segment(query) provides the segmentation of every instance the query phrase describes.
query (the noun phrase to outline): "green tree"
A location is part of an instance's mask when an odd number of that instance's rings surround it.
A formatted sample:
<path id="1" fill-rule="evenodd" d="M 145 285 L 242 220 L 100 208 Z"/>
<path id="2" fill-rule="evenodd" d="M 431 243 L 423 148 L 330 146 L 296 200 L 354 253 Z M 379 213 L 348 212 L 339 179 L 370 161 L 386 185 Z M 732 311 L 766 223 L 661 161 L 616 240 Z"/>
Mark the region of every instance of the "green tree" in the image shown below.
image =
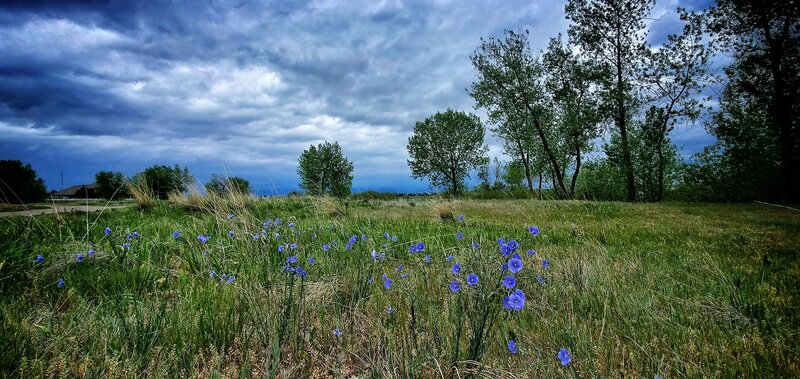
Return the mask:
<path id="1" fill-rule="evenodd" d="M 41 178 L 37 178 L 37 174 L 30 164 L 24 164 L 18 160 L 0 160 L 0 196 L 2 196 L 2 201 L 8 203 L 29 203 L 42 201 L 46 199 L 47 193 L 43 180 Z"/>
<path id="2" fill-rule="evenodd" d="M 96 194 L 108 200 L 125 198 L 129 196 L 127 185 L 127 179 L 124 174 L 120 172 L 104 171 L 99 171 L 95 176 Z"/>
<path id="3" fill-rule="evenodd" d="M 210 193 L 214 193 L 218 195 L 222 195 L 230 193 L 247 194 L 251 193 L 250 182 L 243 178 L 237 177 L 223 177 L 216 174 L 212 174 L 212 177 L 209 182 L 205 184 L 206 191 Z"/>
<path id="4" fill-rule="evenodd" d="M 636 188 L 629 136 L 629 124 L 639 100 L 633 88 L 646 51 L 645 19 L 654 5 L 654 0 L 569 0 L 566 6 L 567 19 L 572 21 L 569 30 L 570 39 L 597 62 L 605 65 L 607 74 L 601 81 L 605 106 L 612 114 L 620 140 L 622 168 L 625 174 L 627 201 L 636 201 Z"/>
<path id="5" fill-rule="evenodd" d="M 523 164 L 519 161 L 512 161 L 503 165 L 503 171 L 501 175 L 503 180 L 508 188 L 508 189 L 513 190 L 521 189 L 526 186 L 522 183 L 525 179 L 525 169 Z"/>
<path id="6" fill-rule="evenodd" d="M 728 95 L 732 106 L 741 107 L 747 114 L 754 107 L 760 107 L 768 110 L 759 127 L 760 131 L 749 128 L 747 133 L 758 133 L 760 143 L 766 141 L 768 134 L 774 134 L 775 149 L 769 148 L 769 152 L 777 150 L 778 156 L 780 195 L 782 201 L 796 201 L 800 199 L 800 170 L 796 151 L 800 148 L 800 129 L 797 116 L 800 106 L 800 3 L 792 1 L 758 0 L 754 1 L 732 0 L 717 0 L 715 6 L 704 14 L 696 15 L 706 20 L 707 30 L 713 34 L 723 50 L 732 53 L 735 62 L 726 69 L 729 80 L 725 91 L 737 93 Z M 738 140 L 730 138 L 722 144 L 729 148 Z M 748 103 L 733 105 L 741 99 Z M 717 128 L 727 126 L 717 122 Z M 768 171 L 770 166 L 765 166 L 761 170 Z M 751 146 L 747 141 L 737 141 Z M 732 115 L 732 121 L 740 117 Z M 753 158 L 766 161 L 760 157 Z M 750 149 L 743 145 L 744 150 Z"/>
<path id="7" fill-rule="evenodd" d="M 138 181 L 144 181 L 155 196 L 161 199 L 167 199 L 168 195 L 173 192 L 183 192 L 187 190 L 188 185 L 195 182 L 187 167 L 182 169 L 177 165 L 171 168 L 165 165 L 154 165 L 135 175 L 131 180 Z"/>
<path id="8" fill-rule="evenodd" d="M 541 145 L 541 150 L 551 166 L 558 194 L 562 197 L 569 197 L 564 183 L 562 165 L 557 158 L 555 141 L 558 137 L 553 129 L 551 105 L 544 88 L 544 71 L 540 61 L 531 51 L 528 40 L 528 32 L 518 33 L 511 31 L 506 31 L 504 39 L 494 39 L 482 40 L 481 46 L 471 56 L 473 67 L 478 71 L 478 80 L 472 83 L 470 94 L 476 101 L 478 107 L 486 108 L 491 122 L 498 127 L 492 130 L 496 135 L 504 140 L 506 152 L 524 164 L 529 190 L 533 188 L 532 177 L 530 167 L 531 151 Z"/>
<path id="9" fill-rule="evenodd" d="M 477 168 L 487 159 L 486 154 L 488 149 L 484 144 L 484 128 L 479 118 L 475 115 L 449 109 L 444 112 L 439 112 L 415 124 L 413 134 L 409 139 L 407 147 L 410 157 L 408 161 L 409 166 L 415 179 L 428 178 L 432 187 L 445 187 L 447 192 L 455 196 L 462 194 L 465 188 L 464 180 L 468 176 L 470 171 Z"/>
<path id="10" fill-rule="evenodd" d="M 303 151 L 299 159 L 299 165 L 297 172 L 301 180 L 300 187 L 304 190 L 313 195 L 327 194 L 338 197 L 350 195 L 352 183 L 354 166 L 343 154 L 339 142 L 330 143 L 326 141 L 316 147 L 312 145 L 308 150 Z"/>
<path id="11" fill-rule="evenodd" d="M 487 191 L 491 189 L 490 178 L 490 159 L 487 158 L 480 163 L 477 171 L 477 175 L 480 181 L 479 188 L 482 191 Z"/>

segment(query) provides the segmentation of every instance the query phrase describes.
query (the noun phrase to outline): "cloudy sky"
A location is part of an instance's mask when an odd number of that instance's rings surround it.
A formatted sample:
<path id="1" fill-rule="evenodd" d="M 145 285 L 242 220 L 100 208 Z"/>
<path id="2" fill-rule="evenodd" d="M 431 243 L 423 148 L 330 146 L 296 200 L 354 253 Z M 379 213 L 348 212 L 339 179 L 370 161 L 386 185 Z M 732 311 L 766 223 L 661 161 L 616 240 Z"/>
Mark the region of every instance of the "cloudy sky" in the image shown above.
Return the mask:
<path id="1" fill-rule="evenodd" d="M 529 28 L 535 50 L 545 47 L 548 38 L 567 31 L 568 23 L 564 16 L 564 2 L 539 0 L 467 1 L 326 1 L 212 2 L 103 1 L 55 2 L 23 1 L 0 4 L 0 158 L 30 162 L 50 189 L 60 189 L 62 172 L 65 186 L 92 182 L 97 170 L 113 170 L 132 175 L 153 164 L 186 165 L 201 183 L 215 173 L 245 177 L 260 194 L 282 194 L 297 188 L 296 164 L 299 154 L 311 144 L 337 140 L 355 166 L 354 190 L 426 191 L 428 183 L 411 179 L 405 146 L 415 122 L 449 107 L 485 115 L 473 109 L 474 103 L 465 90 L 476 77 L 469 58 L 483 37 L 501 36 L 505 29 Z M 708 1 L 659 0 L 651 16 L 650 39 L 657 44 L 682 29 L 675 7 L 704 8 Z M 672 138 L 686 157 L 714 140 L 699 126 L 678 128 Z M 489 138 L 490 154 L 503 158 L 499 141 Z"/>

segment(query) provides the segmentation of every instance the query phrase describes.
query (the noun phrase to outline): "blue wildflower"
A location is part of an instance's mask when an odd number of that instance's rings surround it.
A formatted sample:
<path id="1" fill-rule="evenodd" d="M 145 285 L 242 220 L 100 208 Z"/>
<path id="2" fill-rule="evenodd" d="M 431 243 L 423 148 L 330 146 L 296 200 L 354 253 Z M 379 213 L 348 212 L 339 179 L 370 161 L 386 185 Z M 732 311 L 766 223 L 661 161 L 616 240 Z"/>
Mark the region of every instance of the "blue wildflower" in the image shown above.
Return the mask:
<path id="1" fill-rule="evenodd" d="M 87 253 L 89 257 L 92 257 L 95 253 L 94 249 L 89 248 L 88 253 Z"/>
<path id="2" fill-rule="evenodd" d="M 57 286 L 58 288 L 62 288 L 64 286 L 65 282 L 63 278 L 59 278 L 58 283 L 57 281 Z"/>
<path id="3" fill-rule="evenodd" d="M 461 265 L 457 263 L 456 263 L 452 265 L 451 270 L 451 271 L 454 275 L 458 275 L 460 273 L 461 269 Z"/>
<path id="4" fill-rule="evenodd" d="M 401 264 L 396 268 L 396 272 L 397 271 L 399 272 L 400 271 L 405 267 L 403 266 L 405 265 Z"/>
<path id="5" fill-rule="evenodd" d="M 77 254 L 76 257 L 76 261 L 79 263 L 83 262 L 85 258 L 84 255 L 80 254 Z"/>
<path id="6" fill-rule="evenodd" d="M 390 315 L 394 312 L 394 310 L 393 306 L 390 305 L 387 309 L 387 314 Z"/>
<path id="7" fill-rule="evenodd" d="M 234 232 L 233 230 L 229 230 L 228 234 L 230 238 L 233 238 L 234 236 Z"/>
<path id="8" fill-rule="evenodd" d="M 368 284 L 372 284 L 374 281 L 374 277 L 370 277 L 368 280 Z"/>
<path id="9" fill-rule="evenodd" d="M 508 269 L 513 273 L 518 273 L 523 267 L 522 261 L 519 259 L 514 258 L 508 261 Z"/>
<path id="10" fill-rule="evenodd" d="M 304 268 L 298 266 L 295 270 L 295 273 L 303 279 L 305 279 L 307 275 L 307 271 L 303 269 Z"/>
<path id="11" fill-rule="evenodd" d="M 386 289 L 391 289 L 393 285 L 393 281 L 389 278 L 385 276 L 384 277 L 383 284 Z"/>
<path id="12" fill-rule="evenodd" d="M 480 246 L 480 244 L 476 242 L 473 242 L 472 245 L 473 248 L 479 248 Z"/>
<path id="13" fill-rule="evenodd" d="M 392 241 L 395 242 L 397 241 L 397 236 L 395 235 L 396 236 L 392 236 Z"/>
<path id="14" fill-rule="evenodd" d="M 535 250 L 531 249 L 532 250 L 528 250 L 527 253 L 527 254 L 533 256 L 531 255 L 535 255 L 538 253 Z"/>
<path id="15" fill-rule="evenodd" d="M 206 257 L 208 254 L 208 250 L 203 250 L 202 255 L 204 257 Z"/>
<path id="16" fill-rule="evenodd" d="M 278 251 L 281 252 L 283 252 L 285 250 L 285 246 L 283 245 L 279 245 L 278 247 Z"/>
<path id="17" fill-rule="evenodd" d="M 335 328 L 333 332 L 334 336 L 338 338 L 339 336 L 340 338 L 343 334 L 343 333 L 339 328 Z"/>
<path id="18" fill-rule="evenodd" d="M 125 250 L 130 249 L 130 243 L 124 243 L 122 246 L 123 250 L 124 248 Z"/>
<path id="19" fill-rule="evenodd" d="M 234 217 L 234 215 L 233 214 L 229 214 L 225 217 L 229 220 L 233 219 Z"/>
<path id="20" fill-rule="evenodd" d="M 522 260 L 522 257 L 517 253 L 513 253 L 511 256 L 512 259 L 517 259 Z"/>
<path id="21" fill-rule="evenodd" d="M 367 237 L 365 234 L 362 234 L 361 236 L 361 240 L 364 241 L 366 241 Z"/>
<path id="22" fill-rule="evenodd" d="M 37 255 L 37 257 L 35 261 L 36 264 L 41 263 L 44 259 L 45 258 L 41 255 Z"/>
<path id="23" fill-rule="evenodd" d="M 177 231 L 173 231 L 172 236 L 172 238 L 176 239 L 181 237 L 181 233 L 180 232 L 176 230 Z"/>
<path id="24" fill-rule="evenodd" d="M 451 255 L 447 257 L 446 258 L 447 261 L 451 261 L 455 258 Z"/>
<path id="25" fill-rule="evenodd" d="M 104 230 L 104 234 L 107 236 L 111 234 L 111 229 L 110 227 L 106 227 Z"/>
<path id="26" fill-rule="evenodd" d="M 512 276 L 506 276 L 502 281 L 503 286 L 509 289 L 513 289 L 516 285 L 516 279 Z"/>
<path id="27" fill-rule="evenodd" d="M 460 284 L 457 280 L 453 280 L 449 285 L 449 289 L 453 292 L 458 292 L 460 289 Z"/>
<path id="28" fill-rule="evenodd" d="M 517 354 L 518 350 L 514 340 L 510 339 L 508 342 L 508 349 L 511 354 Z"/>
<path id="29" fill-rule="evenodd" d="M 458 234 L 457 232 L 456 239 L 457 240 L 461 240 L 463 237 L 463 233 L 459 232 Z"/>
<path id="30" fill-rule="evenodd" d="M 212 270 L 209 275 L 210 278 L 214 278 L 216 275 L 216 271 Z"/>
<path id="31" fill-rule="evenodd" d="M 470 273 L 467 277 L 467 282 L 470 286 L 474 286 L 478 284 L 479 279 L 477 275 L 473 273 Z"/>
<path id="32" fill-rule="evenodd" d="M 281 222 L 279 218 L 276 218 L 274 222 L 275 225 L 280 225 Z"/>
<path id="33" fill-rule="evenodd" d="M 299 246 L 296 243 L 292 243 L 289 245 L 290 249 L 295 249 Z"/>
<path id="34" fill-rule="evenodd" d="M 430 263 L 431 261 L 431 257 L 430 255 L 426 255 L 424 259 L 426 263 Z"/>
<path id="35" fill-rule="evenodd" d="M 545 283 L 545 279 L 540 276 L 536 276 L 535 278 L 539 283 L 543 284 Z"/>
<path id="36" fill-rule="evenodd" d="M 508 304 L 510 308 L 516 311 L 520 311 L 524 306 L 526 298 L 524 294 L 519 288 L 512 293 L 508 297 Z"/>
<path id="37" fill-rule="evenodd" d="M 205 236 L 201 234 L 202 235 L 198 235 L 198 239 L 202 244 L 206 244 L 210 239 L 210 237 Z"/>
<path id="38" fill-rule="evenodd" d="M 225 283 L 230 284 L 234 281 L 235 277 L 234 275 L 230 275 Z"/>
<path id="39" fill-rule="evenodd" d="M 564 366 L 568 365 L 571 361 L 571 357 L 569 351 L 565 348 L 561 348 L 558 353 L 558 358 L 561 362 L 561 365 Z"/>
<path id="40" fill-rule="evenodd" d="M 384 236 L 387 240 L 390 240 L 390 234 L 387 232 L 386 233 L 385 231 Z"/>
<path id="41" fill-rule="evenodd" d="M 542 261 L 542 267 L 545 268 L 549 268 L 550 266 L 550 262 L 546 259 Z"/>
<path id="42" fill-rule="evenodd" d="M 425 244 L 422 242 L 418 242 L 416 245 L 416 251 L 421 252 L 423 252 L 425 249 Z"/>
<path id="43" fill-rule="evenodd" d="M 267 227 L 271 226 L 271 221 L 269 220 L 265 220 L 267 221 L 264 221 L 262 225 L 265 227 Z"/>
<path id="44" fill-rule="evenodd" d="M 538 235 L 539 233 L 539 228 L 536 226 L 529 226 L 528 229 L 529 233 L 534 236 Z"/>
<path id="45" fill-rule="evenodd" d="M 295 255 L 294 255 L 287 258 L 287 263 L 292 264 L 296 264 L 298 260 L 298 257 Z"/>
<path id="46" fill-rule="evenodd" d="M 406 279 L 408 276 L 408 274 L 406 273 L 401 274 L 401 279 Z"/>
<path id="47" fill-rule="evenodd" d="M 255 234 L 252 236 L 252 240 L 255 241 L 257 241 L 259 239 L 260 235 L 259 234 Z"/>
<path id="48" fill-rule="evenodd" d="M 409 253 L 413 253 L 416 252 L 416 246 L 415 244 L 411 244 L 409 247 Z"/>
<path id="49" fill-rule="evenodd" d="M 308 262 L 310 265 L 314 265 L 315 263 L 315 259 L 314 257 L 310 257 L 308 258 Z"/>
<path id="50" fill-rule="evenodd" d="M 290 228 L 294 228 L 295 224 L 292 222 L 288 224 L 289 229 Z"/>
<path id="51" fill-rule="evenodd" d="M 139 236 L 139 235 L 138 231 L 134 231 L 132 234 L 132 235 L 134 238 L 138 238 Z"/>
<path id="52" fill-rule="evenodd" d="M 464 215 L 459 215 L 458 217 L 458 221 L 461 222 L 465 221 L 464 220 Z"/>
<path id="53" fill-rule="evenodd" d="M 326 244 L 324 246 L 323 244 L 322 250 L 326 252 L 330 250 L 330 245 Z"/>

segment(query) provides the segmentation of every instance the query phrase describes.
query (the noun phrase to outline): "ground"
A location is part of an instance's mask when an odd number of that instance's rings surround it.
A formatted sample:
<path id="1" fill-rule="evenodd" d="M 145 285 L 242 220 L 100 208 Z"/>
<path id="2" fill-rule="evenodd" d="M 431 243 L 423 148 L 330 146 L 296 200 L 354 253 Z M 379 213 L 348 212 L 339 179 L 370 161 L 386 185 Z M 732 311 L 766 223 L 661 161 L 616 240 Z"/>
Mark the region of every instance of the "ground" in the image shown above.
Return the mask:
<path id="1" fill-rule="evenodd" d="M 800 212 L 761 204 L 638 204 L 599 202 L 519 200 L 448 201 L 432 199 L 376 201 L 288 198 L 217 201 L 199 210 L 164 202 L 149 210 L 130 209 L 0 219 L 0 348 L 0 373 L 16 376 L 175 376 L 382 377 L 454 377 L 473 374 L 489 377 L 731 377 L 790 377 L 800 375 L 800 301 L 797 290 L 800 279 Z M 518 288 L 525 295 L 524 305 L 505 308 L 503 300 Z M 518 254 L 523 268 L 516 273 L 500 267 Z M 501 285 L 508 275 L 517 279 L 513 290 Z M 571 360 L 563 366 L 559 349 L 568 350 Z M 473 272 L 480 280 L 472 287 L 465 278 Z"/>

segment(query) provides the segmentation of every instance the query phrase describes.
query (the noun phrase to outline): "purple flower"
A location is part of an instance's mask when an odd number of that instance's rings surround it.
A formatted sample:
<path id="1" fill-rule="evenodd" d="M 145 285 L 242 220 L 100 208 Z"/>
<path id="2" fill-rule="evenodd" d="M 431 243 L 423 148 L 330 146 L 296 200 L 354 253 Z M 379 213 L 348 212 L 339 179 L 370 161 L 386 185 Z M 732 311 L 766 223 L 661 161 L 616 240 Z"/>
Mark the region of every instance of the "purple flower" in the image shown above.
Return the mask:
<path id="1" fill-rule="evenodd" d="M 519 259 L 514 258 L 508 261 L 508 269 L 513 273 L 518 273 L 523 267 L 522 261 Z"/>
<path id="2" fill-rule="evenodd" d="M 534 236 L 538 235 L 539 233 L 539 228 L 536 226 L 529 226 L 528 229 L 529 233 Z"/>
<path id="3" fill-rule="evenodd" d="M 35 261 L 36 264 L 41 263 L 44 259 L 45 258 L 41 255 L 37 255 L 37 257 Z"/>
<path id="4" fill-rule="evenodd" d="M 479 279 L 477 275 L 473 273 L 472 273 L 467 276 L 467 282 L 470 286 L 474 286 L 478 284 Z"/>
<path id="5" fill-rule="evenodd" d="M 326 244 L 324 246 L 323 244 L 322 250 L 326 252 L 330 250 L 330 245 Z"/>
<path id="6" fill-rule="evenodd" d="M 290 249 L 295 249 L 299 246 L 296 243 L 292 243 L 289 245 Z"/>
<path id="7" fill-rule="evenodd" d="M 452 271 L 453 275 L 457 275 L 460 273 L 461 269 L 461 265 L 457 263 L 454 263 L 451 268 L 451 273 Z"/>
<path id="8" fill-rule="evenodd" d="M 132 235 L 134 238 L 138 238 L 139 236 L 139 235 L 138 231 L 134 231 L 132 234 Z"/>
<path id="9" fill-rule="evenodd" d="M 506 276 L 503 280 L 502 282 L 503 286 L 509 289 L 513 289 L 516 285 L 516 279 L 512 276 Z"/>
<path id="10" fill-rule="evenodd" d="M 404 273 L 400 275 L 401 279 L 406 279 L 408 276 L 408 274 L 406 273 Z"/>
<path id="11" fill-rule="evenodd" d="M 343 333 L 339 328 L 335 328 L 333 332 L 334 336 L 338 338 L 339 336 L 340 338 L 343 334 Z"/>
<path id="12" fill-rule="evenodd" d="M 395 242 L 396 242 L 398 238 L 397 238 L 396 234 L 395 236 L 392 236 L 392 241 Z"/>
<path id="13" fill-rule="evenodd" d="M 453 292 L 458 292 L 460 289 L 460 284 L 457 280 L 453 280 L 449 285 L 449 289 Z"/>
<path id="14" fill-rule="evenodd" d="M 568 365 L 571 361 L 571 357 L 569 351 L 565 348 L 561 348 L 558 353 L 558 358 L 561 362 L 561 365 L 564 366 Z"/>
<path id="15" fill-rule="evenodd" d="M 291 221 L 288 225 L 289 228 L 294 228 L 295 224 L 292 222 Z"/>
<path id="16" fill-rule="evenodd" d="M 539 283 L 543 284 L 545 283 L 545 279 L 540 276 L 536 276 L 535 278 Z"/>
<path id="17" fill-rule="evenodd" d="M 279 218 L 276 218 L 274 222 L 275 225 L 280 225 L 281 222 Z"/>
<path id="18" fill-rule="evenodd" d="M 511 256 L 512 259 L 517 259 L 522 260 L 522 257 L 517 253 L 513 253 Z"/>
<path id="19" fill-rule="evenodd" d="M 384 236 L 387 240 L 390 240 L 390 236 L 388 232 L 386 232 L 385 231 Z"/>
<path id="20" fill-rule="evenodd" d="M 520 311 L 524 306 L 526 298 L 524 294 L 519 288 L 512 293 L 508 297 L 508 304 L 510 308 L 516 311 Z"/>
<path id="21" fill-rule="evenodd" d="M 511 354 L 517 354 L 517 347 L 514 340 L 510 339 L 508 342 L 508 349 Z"/>
<path id="22" fill-rule="evenodd" d="M 463 233 L 459 232 L 458 234 L 457 232 L 456 239 L 457 240 L 461 240 L 463 237 Z"/>
<path id="23" fill-rule="evenodd" d="M 172 236 L 172 238 L 176 239 L 181 237 L 181 233 L 180 232 L 176 230 L 177 231 L 173 231 Z"/>
<path id="24" fill-rule="evenodd" d="M 550 262 L 546 259 L 542 261 L 542 267 L 545 268 L 549 268 L 550 266 Z"/>
<path id="25" fill-rule="evenodd" d="M 62 288 L 64 286 L 65 282 L 63 278 L 60 278 L 57 283 L 57 287 L 60 288 Z"/>
<path id="26" fill-rule="evenodd" d="M 83 262 L 85 258 L 84 255 L 80 254 L 77 254 L 76 259 L 77 262 L 79 263 Z"/>
<path id="27" fill-rule="evenodd" d="M 252 240 L 255 241 L 257 241 L 259 239 L 260 235 L 259 234 L 255 234 L 252 236 Z"/>
<path id="28" fill-rule="evenodd" d="M 104 230 L 104 234 L 107 236 L 111 234 L 111 229 L 110 227 L 106 227 Z"/>
<path id="29" fill-rule="evenodd" d="M 368 280 L 368 284 L 372 284 L 374 281 L 374 277 L 370 277 Z"/>

